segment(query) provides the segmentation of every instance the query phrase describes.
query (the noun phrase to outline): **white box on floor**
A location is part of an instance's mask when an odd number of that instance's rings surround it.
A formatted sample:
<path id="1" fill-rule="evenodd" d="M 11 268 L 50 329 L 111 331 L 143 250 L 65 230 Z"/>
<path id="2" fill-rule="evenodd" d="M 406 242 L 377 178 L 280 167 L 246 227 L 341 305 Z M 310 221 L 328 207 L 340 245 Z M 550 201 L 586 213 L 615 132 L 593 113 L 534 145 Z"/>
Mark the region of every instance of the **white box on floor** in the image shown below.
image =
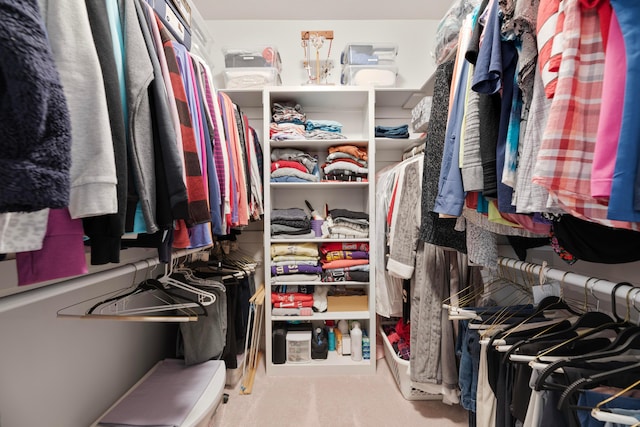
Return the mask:
<path id="1" fill-rule="evenodd" d="M 311 331 L 288 331 L 286 337 L 286 363 L 311 363 Z"/>
<path id="2" fill-rule="evenodd" d="M 159 362 L 117 401 L 94 423 L 91 427 L 123 425 L 169 425 L 181 427 L 205 427 L 209 426 L 219 404 L 222 400 L 225 383 L 225 362 L 212 360 L 186 367 L 183 360 L 167 359 Z"/>

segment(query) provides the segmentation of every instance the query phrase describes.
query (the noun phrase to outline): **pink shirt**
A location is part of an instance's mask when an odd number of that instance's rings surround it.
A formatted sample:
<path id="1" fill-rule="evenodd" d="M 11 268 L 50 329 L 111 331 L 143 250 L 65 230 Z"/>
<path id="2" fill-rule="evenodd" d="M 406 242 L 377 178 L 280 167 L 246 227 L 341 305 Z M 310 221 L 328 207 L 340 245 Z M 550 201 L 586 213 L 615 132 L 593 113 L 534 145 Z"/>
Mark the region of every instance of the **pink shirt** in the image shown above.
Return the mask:
<path id="1" fill-rule="evenodd" d="M 612 12 L 609 30 L 609 35 L 606 50 L 601 112 L 599 117 L 598 130 L 594 152 L 591 181 L 591 193 L 592 197 L 606 200 L 610 197 L 620 132 L 625 92 L 626 68 L 626 59 L 624 41 L 616 15 Z"/>

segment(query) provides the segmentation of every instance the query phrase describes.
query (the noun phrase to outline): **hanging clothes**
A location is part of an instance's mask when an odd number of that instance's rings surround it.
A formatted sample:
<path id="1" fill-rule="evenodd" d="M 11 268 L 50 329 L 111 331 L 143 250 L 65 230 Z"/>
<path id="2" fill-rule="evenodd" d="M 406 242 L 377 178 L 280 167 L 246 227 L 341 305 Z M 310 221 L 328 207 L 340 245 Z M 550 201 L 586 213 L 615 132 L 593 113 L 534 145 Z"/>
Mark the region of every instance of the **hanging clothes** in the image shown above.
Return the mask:
<path id="1" fill-rule="evenodd" d="M 118 208 L 117 197 L 117 179 L 114 154 L 103 77 L 89 22 L 88 13 L 84 1 L 57 2 L 52 0 L 41 0 L 40 4 L 43 18 L 47 25 L 48 38 L 69 107 L 72 139 L 71 150 L 71 190 L 69 208 L 72 218 L 77 218 L 116 213 Z"/>
<path id="2" fill-rule="evenodd" d="M 0 184 L 3 190 L 0 194 L 0 212 L 31 212 L 49 208 L 60 208 L 68 205 L 71 161 L 71 127 L 68 104 L 57 68 L 54 53 L 49 45 L 47 31 L 36 0 L 31 0 L 23 2 L 13 1 L 0 8 L 0 13 L 3 25 L 0 31 L 0 38 L 4 47 L 0 53 L 1 62 L 12 65 L 3 68 L 5 82 L 3 92 L 4 101 L 0 110 L 0 160 L 3 172 Z"/>

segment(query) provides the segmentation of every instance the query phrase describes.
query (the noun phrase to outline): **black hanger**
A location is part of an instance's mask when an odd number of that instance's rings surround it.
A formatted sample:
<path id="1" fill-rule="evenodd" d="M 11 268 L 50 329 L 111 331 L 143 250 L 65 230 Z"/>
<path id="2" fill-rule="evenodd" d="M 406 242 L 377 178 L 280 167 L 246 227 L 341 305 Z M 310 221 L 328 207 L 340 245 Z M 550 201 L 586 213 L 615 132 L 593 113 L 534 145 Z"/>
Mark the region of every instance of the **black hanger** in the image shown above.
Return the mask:
<path id="1" fill-rule="evenodd" d="M 617 313 L 616 296 L 616 292 L 619 287 L 623 286 L 627 286 L 633 288 L 634 288 L 634 286 L 628 282 L 619 282 L 613 286 L 611 293 L 611 310 L 614 318 L 619 322 L 626 322 L 627 319 L 620 318 Z"/>
<path id="2" fill-rule="evenodd" d="M 636 362 L 620 368 L 605 372 L 592 375 L 578 380 L 569 385 L 561 395 L 557 407 L 561 410 L 565 408 L 569 408 L 569 403 L 574 394 L 580 391 L 588 388 L 592 388 L 600 384 L 605 380 L 629 373 L 636 373 L 640 374 L 640 362 Z M 573 407 L 573 409 L 584 409 L 589 410 L 594 408 Z"/>
<path id="3" fill-rule="evenodd" d="M 118 301 L 126 297 L 130 296 L 150 290 L 156 289 L 150 284 L 146 280 L 139 283 L 134 289 L 129 292 L 125 293 L 106 299 L 95 304 L 88 310 L 87 309 L 87 314 L 91 314 L 100 306 L 112 302 Z"/>
<path id="4" fill-rule="evenodd" d="M 157 290 L 170 297 L 173 304 L 179 300 L 196 304 L 200 308 L 202 312 L 197 314 L 207 316 L 207 312 L 203 304 L 196 299 L 192 299 L 186 296 L 174 292 L 166 288 L 161 282 L 156 279 L 150 278 L 139 283 L 136 288 L 129 292 L 112 297 L 94 304 L 87 312 L 87 314 L 91 314 L 99 307 L 105 304 L 118 301 L 126 297 L 142 293 L 148 291 Z"/>
<path id="5" fill-rule="evenodd" d="M 578 312 L 568 305 L 564 299 L 560 297 L 556 296 L 549 296 L 540 301 L 538 305 L 538 310 L 542 312 L 548 310 L 565 310 L 575 315 L 580 315 L 584 313 Z"/>
<path id="6" fill-rule="evenodd" d="M 619 355 L 624 353 L 629 350 L 636 349 L 640 349 L 640 326 L 632 326 L 622 330 L 610 345 L 606 348 L 600 351 L 572 357 L 554 362 L 550 364 L 540 373 L 536 381 L 535 388 L 536 392 L 542 390 L 547 387 L 546 379 L 554 372 L 558 369 L 565 366 L 570 366 L 572 363 L 595 360 Z"/>
<path id="7" fill-rule="evenodd" d="M 567 326 L 559 320 L 558 324 L 552 325 L 549 329 L 548 334 L 527 338 L 520 341 L 512 345 L 502 358 L 502 362 L 505 363 L 509 360 L 509 356 L 515 352 L 519 348 L 523 345 L 529 343 L 544 340 L 548 340 L 553 338 L 558 339 L 568 338 L 572 331 L 571 330 L 572 326 L 552 332 L 555 328 Z M 542 315 L 547 310 L 565 310 L 573 314 L 582 315 L 573 309 L 561 298 L 557 296 L 549 296 L 541 300 L 538 304 L 536 311 L 531 316 L 520 323 L 507 328 L 504 332 L 514 328 L 532 319 L 537 316 Z M 589 317 L 584 321 L 586 322 L 591 321 Z"/>

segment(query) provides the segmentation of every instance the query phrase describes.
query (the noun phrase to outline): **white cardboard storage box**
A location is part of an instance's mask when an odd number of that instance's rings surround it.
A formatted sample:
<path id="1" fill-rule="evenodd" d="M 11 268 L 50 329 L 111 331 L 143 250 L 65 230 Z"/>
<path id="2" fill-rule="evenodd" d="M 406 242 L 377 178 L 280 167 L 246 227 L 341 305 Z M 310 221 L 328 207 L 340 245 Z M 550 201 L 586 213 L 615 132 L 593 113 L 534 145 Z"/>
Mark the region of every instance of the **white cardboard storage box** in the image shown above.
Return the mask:
<path id="1" fill-rule="evenodd" d="M 414 132 L 425 132 L 427 131 L 431 110 L 432 100 L 432 96 L 425 96 L 412 110 L 412 117 L 411 124 Z"/>

